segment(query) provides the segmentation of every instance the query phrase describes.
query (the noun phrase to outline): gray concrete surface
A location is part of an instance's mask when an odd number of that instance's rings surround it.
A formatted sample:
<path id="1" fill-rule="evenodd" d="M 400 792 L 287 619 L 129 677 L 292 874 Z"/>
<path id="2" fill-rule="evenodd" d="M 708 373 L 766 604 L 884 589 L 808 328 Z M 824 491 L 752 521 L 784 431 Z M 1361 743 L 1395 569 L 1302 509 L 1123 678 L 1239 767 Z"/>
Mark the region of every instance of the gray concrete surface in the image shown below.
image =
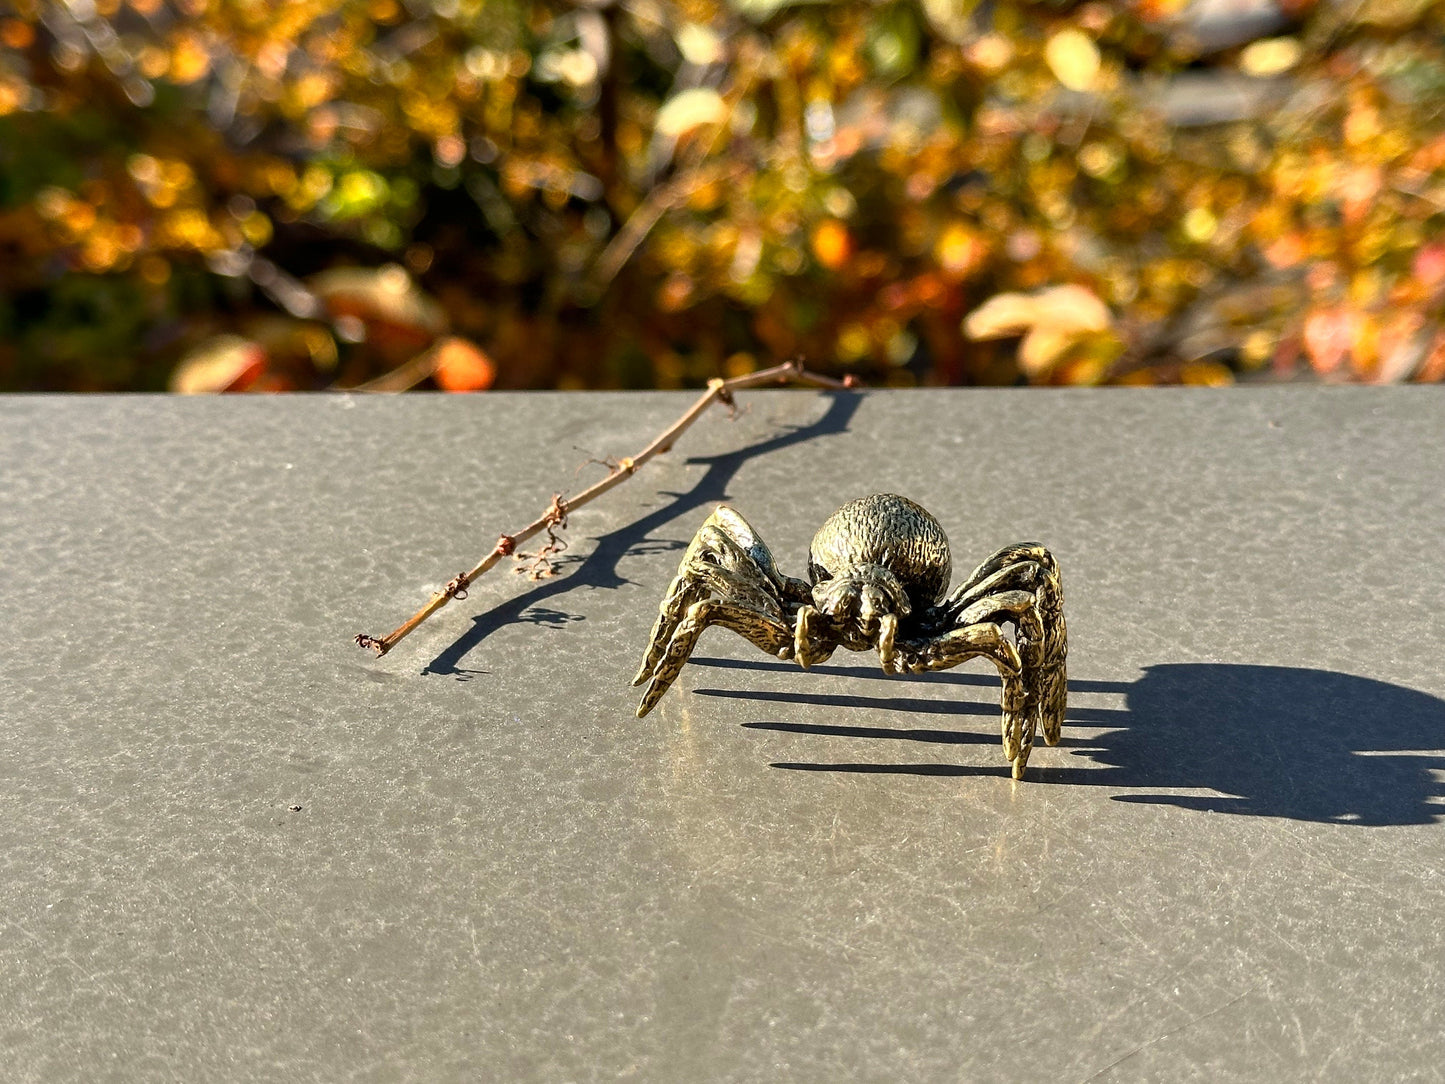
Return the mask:
<path id="1" fill-rule="evenodd" d="M 1440 1080 L 1445 1072 L 1445 560 L 1445 401 L 1436 390 L 1282 388 L 1247 391 L 748 393 L 738 419 L 707 415 L 672 453 L 573 518 L 563 575 L 540 584 L 493 575 L 378 662 L 349 643 L 355 632 L 384 633 L 557 490 L 576 491 L 600 470 L 582 461 L 635 452 L 691 399 L 671 394 L 287 399 L 0 399 L 0 1031 L 6 1080 L 518 1080 L 537 1081 Z M 1038 537 L 1059 554 L 1069 598 L 1071 707 L 1063 745 L 1035 750 L 1028 782 L 1011 782 L 997 742 L 996 679 L 985 662 L 924 679 L 885 679 L 872 657 L 845 655 L 806 674 L 717 629 L 653 716 L 638 722 L 629 680 L 680 549 L 719 498 L 742 509 L 796 575 L 815 525 L 847 497 L 900 491 L 936 512 L 965 566 L 1006 542 Z"/>

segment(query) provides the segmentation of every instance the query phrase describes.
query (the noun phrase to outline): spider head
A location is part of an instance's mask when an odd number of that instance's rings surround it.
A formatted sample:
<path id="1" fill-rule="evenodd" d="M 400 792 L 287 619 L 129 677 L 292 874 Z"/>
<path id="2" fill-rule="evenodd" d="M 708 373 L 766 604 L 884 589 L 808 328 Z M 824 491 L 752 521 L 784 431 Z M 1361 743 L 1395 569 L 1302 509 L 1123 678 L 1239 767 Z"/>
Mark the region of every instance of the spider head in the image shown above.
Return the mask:
<path id="1" fill-rule="evenodd" d="M 879 619 L 890 613 L 902 618 L 913 610 L 906 591 L 896 574 L 879 564 L 861 564 L 848 568 L 836 576 L 828 577 L 826 572 L 815 567 L 813 571 L 817 578 L 812 589 L 814 604 L 819 611 L 839 625 L 853 625 L 865 633 L 876 629 Z"/>

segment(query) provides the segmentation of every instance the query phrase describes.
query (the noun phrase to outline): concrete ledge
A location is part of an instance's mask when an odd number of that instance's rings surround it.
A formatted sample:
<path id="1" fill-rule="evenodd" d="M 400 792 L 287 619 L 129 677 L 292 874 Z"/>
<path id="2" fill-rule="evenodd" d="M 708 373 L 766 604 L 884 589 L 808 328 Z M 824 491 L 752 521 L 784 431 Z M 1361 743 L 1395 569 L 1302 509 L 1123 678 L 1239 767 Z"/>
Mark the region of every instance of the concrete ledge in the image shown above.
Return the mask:
<path id="1" fill-rule="evenodd" d="M 740 417 L 706 416 L 675 450 L 572 519 L 562 576 L 537 584 L 493 574 L 378 662 L 349 643 L 355 632 L 384 633 L 509 529 L 590 480 L 584 459 L 632 454 L 682 411 L 678 394 L 184 400 L 0 398 L 0 614 L 8 644 L 1 669 L 0 1024 L 12 1079 L 258 1079 L 733 1080 L 1440 1079 L 1445 1061 L 1445 617 L 1444 400 L 1432 389 L 1284 388 L 1235 391 L 747 392 Z M 997 680 L 984 662 L 923 679 L 888 679 L 862 654 L 804 673 L 719 630 L 646 721 L 627 683 L 681 549 L 718 499 L 742 509 L 795 576 L 814 528 L 843 500 L 877 490 L 908 494 L 939 516 L 962 567 L 1010 541 L 1039 538 L 1060 556 L 1069 601 L 1071 706 L 1062 746 L 1035 750 L 1028 782 L 1012 784 L 997 741 Z"/>

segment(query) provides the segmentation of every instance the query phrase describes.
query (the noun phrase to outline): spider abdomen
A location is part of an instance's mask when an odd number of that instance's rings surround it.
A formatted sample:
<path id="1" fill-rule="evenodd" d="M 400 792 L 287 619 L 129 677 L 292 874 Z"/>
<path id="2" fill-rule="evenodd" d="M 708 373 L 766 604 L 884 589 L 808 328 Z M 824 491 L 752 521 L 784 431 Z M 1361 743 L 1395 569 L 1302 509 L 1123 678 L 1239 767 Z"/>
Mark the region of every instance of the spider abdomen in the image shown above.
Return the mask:
<path id="1" fill-rule="evenodd" d="M 951 575 L 950 555 L 945 533 L 936 519 L 921 506 L 903 497 L 891 494 L 877 494 L 847 502 L 829 517 L 815 535 L 810 546 L 809 575 L 814 585 L 868 565 L 878 565 L 889 570 L 904 587 L 915 610 L 923 610 L 939 601 L 947 590 Z"/>

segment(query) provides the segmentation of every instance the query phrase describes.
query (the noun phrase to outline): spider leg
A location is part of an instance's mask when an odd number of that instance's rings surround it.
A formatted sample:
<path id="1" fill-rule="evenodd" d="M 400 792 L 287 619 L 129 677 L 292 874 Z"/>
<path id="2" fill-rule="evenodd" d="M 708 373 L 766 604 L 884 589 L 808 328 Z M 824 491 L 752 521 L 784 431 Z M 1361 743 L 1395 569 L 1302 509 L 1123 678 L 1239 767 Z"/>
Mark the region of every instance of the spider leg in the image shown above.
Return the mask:
<path id="1" fill-rule="evenodd" d="M 999 565 L 996 582 L 1002 587 L 1011 575 L 1018 586 L 1031 590 L 1034 600 L 1033 608 L 1019 611 L 1015 619 L 1018 648 L 1024 664 L 1024 679 L 1030 693 L 1029 711 L 1036 711 L 1047 743 L 1054 746 L 1060 741 L 1067 697 L 1067 632 L 1063 609 L 1063 593 L 1060 570 L 1054 556 L 1038 543 L 1023 543 L 1001 550 L 982 566 Z M 1008 602 L 1008 591 L 971 600 L 960 619 L 982 612 L 989 597 Z M 974 591 L 987 590 L 981 579 Z"/>
<path id="2" fill-rule="evenodd" d="M 898 617 L 891 612 L 880 617 L 876 640 L 876 647 L 881 665 L 885 673 L 893 674 L 902 673 L 896 638 L 898 626 Z"/>
<path id="3" fill-rule="evenodd" d="M 1015 646 L 1004 634 L 1000 625 L 993 623 L 978 623 L 967 627 L 955 629 L 931 639 L 895 642 L 895 653 L 900 672 L 917 673 L 948 669 L 976 657 L 986 657 L 993 661 L 1005 676 L 1017 677 L 1021 671 L 1021 662 Z"/>
<path id="4" fill-rule="evenodd" d="M 824 616 L 811 603 L 800 606 L 797 611 L 790 653 L 801 666 L 806 669 L 831 657 L 836 647 L 826 634 Z"/>
<path id="5" fill-rule="evenodd" d="M 687 570 L 685 557 L 683 566 L 671 582 L 659 608 L 659 615 L 653 627 L 643 661 L 631 684 L 636 687 L 650 676 L 687 609 L 706 595 L 706 585 L 694 574 Z"/>
<path id="6" fill-rule="evenodd" d="M 1053 554 L 1034 541 L 1002 548 L 979 567 L 921 623 L 924 631 L 944 629 L 939 635 L 898 645 L 894 672 L 947 668 L 975 655 L 989 655 L 1003 680 L 1003 753 L 1013 764 L 1013 779 L 1022 779 L 1039 729 L 1051 747 L 1061 739 L 1068 689 L 1065 660 L 1069 641 L 1064 624 L 1064 590 Z M 1001 625 L 1013 623 L 1013 643 L 1004 638 Z M 884 669 L 889 669 L 880 635 L 879 654 Z M 970 643 L 992 649 L 971 650 Z"/>
<path id="7" fill-rule="evenodd" d="M 977 567 L 949 596 L 940 608 L 954 613 L 985 595 L 1004 589 L 1019 589 L 1032 590 L 1045 578 L 1051 575 L 1056 579 L 1058 575 L 1057 563 L 1050 552 L 1039 543 L 1018 543 L 1001 549 Z"/>
<path id="8" fill-rule="evenodd" d="M 1042 728 L 1047 744 L 1059 743 L 1067 696 L 1066 656 L 1067 644 L 1061 581 L 1056 561 L 1045 547 L 1031 542 L 1006 547 L 985 561 L 938 609 L 944 623 L 955 627 L 930 643 L 946 642 L 950 637 L 977 628 L 988 630 L 985 637 L 992 637 L 1002 623 L 1013 622 L 1015 635 L 1016 673 L 1012 680 L 1003 664 L 1002 733 L 1005 756 L 1012 762 L 1014 778 L 1022 778 L 1038 728 Z"/>
<path id="9" fill-rule="evenodd" d="M 642 718 L 654 707 L 680 673 L 705 628 L 711 625 L 719 625 L 737 632 L 765 651 L 775 655 L 783 653 L 793 645 L 793 634 L 785 621 L 741 605 L 707 599 L 691 604 L 677 624 L 651 673 L 651 680 L 638 706 L 637 717 Z"/>
<path id="10" fill-rule="evenodd" d="M 680 562 L 678 570 L 661 603 L 644 658 L 631 684 L 640 685 L 654 675 L 691 607 L 711 597 L 785 624 L 788 617 L 788 603 L 798 583 L 780 573 L 770 551 L 745 520 L 734 510 L 722 504 L 715 509 L 691 541 Z"/>
<path id="11" fill-rule="evenodd" d="M 1001 707 L 1003 712 L 1002 733 L 1005 755 L 1013 764 L 1013 776 L 1020 779 L 1032 744 L 1032 731 L 1027 731 L 1027 747 L 1023 742 L 1025 731 L 1023 710 L 1027 701 L 1027 691 L 1022 676 L 1022 662 L 1015 646 L 997 623 L 976 623 L 927 640 L 902 642 L 895 645 L 896 672 L 920 672 L 949 669 L 975 657 L 987 657 L 997 665 L 1002 681 Z"/>

